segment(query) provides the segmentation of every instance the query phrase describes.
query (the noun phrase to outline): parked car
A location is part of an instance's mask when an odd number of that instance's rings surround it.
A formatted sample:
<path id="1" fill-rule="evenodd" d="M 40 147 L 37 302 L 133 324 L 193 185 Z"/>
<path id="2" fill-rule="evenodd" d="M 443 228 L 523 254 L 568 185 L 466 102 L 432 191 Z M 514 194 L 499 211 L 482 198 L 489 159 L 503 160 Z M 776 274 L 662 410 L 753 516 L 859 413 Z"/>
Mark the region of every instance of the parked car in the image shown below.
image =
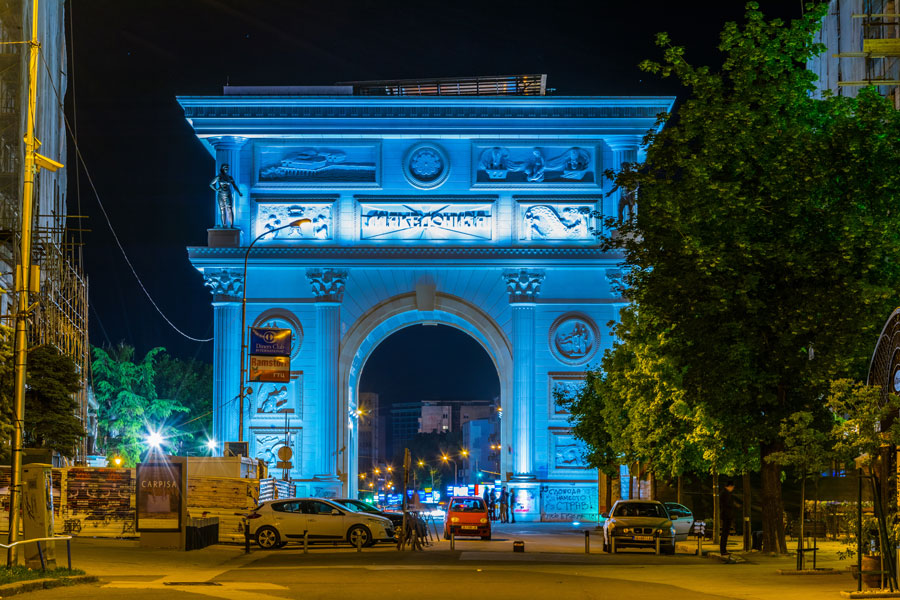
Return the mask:
<path id="1" fill-rule="evenodd" d="M 379 541 L 393 541 L 394 529 L 390 520 L 377 515 L 357 512 L 329 500 L 317 498 L 292 498 L 263 502 L 249 517 L 251 531 L 258 545 L 265 549 L 281 547 L 291 541 L 302 542 L 306 530 L 310 541 L 326 541 L 344 540 L 355 546 L 358 542 L 363 546 L 370 546 Z"/>
<path id="2" fill-rule="evenodd" d="M 383 511 L 372 505 L 357 499 L 345 498 L 331 499 L 337 503 L 352 510 L 359 512 L 381 516 L 390 520 L 394 528 L 395 534 L 398 534 L 402 526 L 403 520 L 403 516 L 402 512 L 391 512 Z M 415 518 L 417 529 L 417 535 L 422 538 L 427 536 L 427 527 L 424 521 L 420 518 Z"/>
<path id="3" fill-rule="evenodd" d="M 603 525 L 603 544 L 605 552 L 616 551 L 621 548 L 648 548 L 655 549 L 657 538 L 659 539 L 661 553 L 674 554 L 676 534 L 675 528 L 666 508 L 661 502 L 648 500 L 619 500 L 613 506 Z"/>
<path id="4" fill-rule="evenodd" d="M 450 539 L 451 533 L 455 536 L 479 536 L 484 540 L 491 540 L 491 523 L 487 508 L 481 497 L 455 496 L 450 499 L 444 521 L 444 539 Z"/>
<path id="5" fill-rule="evenodd" d="M 675 541 L 686 541 L 694 522 L 692 511 L 683 505 L 673 502 L 665 502 L 664 504 L 675 529 Z"/>

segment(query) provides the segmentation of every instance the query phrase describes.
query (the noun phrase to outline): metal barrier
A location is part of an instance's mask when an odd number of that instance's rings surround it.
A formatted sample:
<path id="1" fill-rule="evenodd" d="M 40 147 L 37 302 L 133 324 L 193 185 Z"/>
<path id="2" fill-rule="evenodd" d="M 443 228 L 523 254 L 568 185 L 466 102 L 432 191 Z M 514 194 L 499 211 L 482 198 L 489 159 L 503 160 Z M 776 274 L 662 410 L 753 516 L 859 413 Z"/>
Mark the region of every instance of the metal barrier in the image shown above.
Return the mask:
<path id="1" fill-rule="evenodd" d="M 68 569 L 72 570 L 71 555 L 71 536 L 60 536 L 58 537 L 52 537 L 34 538 L 26 540 L 20 540 L 7 545 L 0 543 L 0 547 L 4 548 L 8 550 L 21 544 L 32 543 L 36 543 L 41 563 L 42 570 L 46 568 L 42 549 L 40 543 L 42 541 L 58 541 L 65 540 L 67 547 L 67 559 Z M 9 563 L 7 558 L 7 567 L 9 567 Z"/>

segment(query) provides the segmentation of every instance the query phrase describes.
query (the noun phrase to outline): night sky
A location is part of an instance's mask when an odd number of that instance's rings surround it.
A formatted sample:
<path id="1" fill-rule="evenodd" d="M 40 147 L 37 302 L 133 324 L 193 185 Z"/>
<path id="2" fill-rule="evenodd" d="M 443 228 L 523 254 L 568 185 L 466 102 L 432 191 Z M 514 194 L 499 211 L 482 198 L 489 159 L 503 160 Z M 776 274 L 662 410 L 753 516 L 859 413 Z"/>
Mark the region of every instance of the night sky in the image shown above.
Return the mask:
<path id="1" fill-rule="evenodd" d="M 70 62 L 67 110 L 77 129 L 79 147 L 113 224 L 147 290 L 176 325 L 196 338 L 212 337 L 211 297 L 188 261 L 185 246 L 206 244 L 206 228 L 214 225 L 214 197 L 207 184 L 214 175 L 214 161 L 193 134 L 175 100 L 176 95 L 220 95 L 224 85 L 314 85 L 353 80 L 545 73 L 556 95 L 648 95 L 681 93 L 676 83 L 645 76 L 636 68 L 641 59 L 660 56 L 652 41 L 656 32 L 665 30 L 688 49 L 688 61 L 717 65 L 716 40 L 724 22 L 742 17 L 744 0 L 721 0 L 715 3 L 652 1 L 638 3 L 597 0 L 582 2 L 443 2 L 252 0 L 70 0 L 67 4 Z M 125 341 L 141 352 L 162 345 L 176 356 L 212 360 L 212 343 L 193 343 L 173 331 L 152 308 L 117 249 L 82 169 L 76 178 L 74 148 L 69 144 L 69 212 L 90 217 L 70 224 L 91 229 L 84 237 L 85 268 L 90 281 L 91 341 L 96 345 Z M 445 327 L 415 327 L 404 333 L 405 344 L 388 339 L 371 358 L 395 365 L 412 365 L 422 358 L 421 348 L 444 352 L 443 365 L 448 372 L 486 372 L 481 390 L 467 390 L 467 378 L 455 377 L 442 381 L 441 397 L 487 398 L 497 384 L 488 356 L 462 334 Z M 790 18 L 800 15 L 800 0 L 772 0 L 759 2 L 768 15 Z M 396 376 L 376 391 L 397 395 L 406 383 Z M 472 350 L 449 352 L 463 343 Z"/>

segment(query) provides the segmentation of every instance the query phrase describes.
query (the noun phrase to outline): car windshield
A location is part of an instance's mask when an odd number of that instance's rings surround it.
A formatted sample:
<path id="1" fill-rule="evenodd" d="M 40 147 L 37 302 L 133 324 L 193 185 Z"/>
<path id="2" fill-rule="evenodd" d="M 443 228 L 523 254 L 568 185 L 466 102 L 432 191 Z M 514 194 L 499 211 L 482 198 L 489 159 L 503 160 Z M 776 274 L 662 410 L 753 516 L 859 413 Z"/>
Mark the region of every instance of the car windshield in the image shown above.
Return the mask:
<path id="1" fill-rule="evenodd" d="M 372 506 L 361 501 L 355 500 L 343 500 L 337 502 L 357 512 L 376 513 L 381 513 L 378 509 Z"/>
<path id="2" fill-rule="evenodd" d="M 649 502 L 630 502 L 618 505 L 614 510 L 613 516 L 620 517 L 646 517 L 669 518 L 664 508 L 661 504 Z"/>
<path id="3" fill-rule="evenodd" d="M 485 510 L 483 500 L 479 499 L 456 499 L 452 501 L 449 510 L 453 512 L 484 512 Z"/>

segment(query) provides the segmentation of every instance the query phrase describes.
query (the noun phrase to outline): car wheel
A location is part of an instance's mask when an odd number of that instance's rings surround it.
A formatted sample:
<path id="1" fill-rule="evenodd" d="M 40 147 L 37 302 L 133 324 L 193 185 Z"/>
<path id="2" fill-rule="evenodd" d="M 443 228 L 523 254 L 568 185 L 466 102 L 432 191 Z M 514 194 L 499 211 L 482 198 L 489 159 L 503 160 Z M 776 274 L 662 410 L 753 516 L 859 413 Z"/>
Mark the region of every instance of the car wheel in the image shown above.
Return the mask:
<path id="1" fill-rule="evenodd" d="M 281 542 L 279 533 L 275 528 L 268 526 L 264 526 L 257 530 L 256 535 L 256 541 L 259 546 L 264 549 L 274 549 L 280 547 Z"/>
<path id="2" fill-rule="evenodd" d="M 366 527 L 362 525 L 355 525 L 348 530 L 347 536 L 347 540 L 352 546 L 356 547 L 358 542 L 362 547 L 370 547 L 374 542 L 370 530 Z"/>

